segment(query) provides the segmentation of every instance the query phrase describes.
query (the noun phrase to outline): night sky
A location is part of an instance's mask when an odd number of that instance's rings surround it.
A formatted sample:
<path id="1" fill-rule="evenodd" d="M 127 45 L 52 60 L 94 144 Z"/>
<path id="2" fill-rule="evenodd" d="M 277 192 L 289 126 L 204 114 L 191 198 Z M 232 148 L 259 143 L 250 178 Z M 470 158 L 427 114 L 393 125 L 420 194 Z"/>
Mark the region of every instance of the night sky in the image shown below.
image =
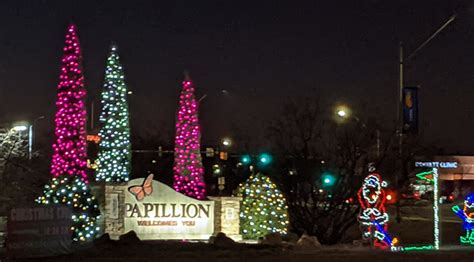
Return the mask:
<path id="1" fill-rule="evenodd" d="M 361 119 L 374 118 L 389 125 L 395 121 L 398 90 L 398 41 L 404 41 L 408 54 L 456 11 L 460 16 L 406 66 L 406 86 L 420 85 L 421 130 L 427 143 L 434 143 L 452 153 L 474 153 L 474 1 L 399 1 L 356 0 L 352 1 L 67 1 L 26 1 L 0 1 L 0 124 L 45 115 L 38 128 L 52 129 L 60 60 L 67 25 L 72 21 L 76 24 L 83 52 L 85 77 L 89 100 L 98 103 L 109 46 L 112 40 L 118 45 L 129 88 L 133 91 L 130 101 L 132 131 L 144 134 L 158 133 L 171 143 L 176 109 L 184 70 L 188 70 L 196 85 L 198 98 L 207 93 L 202 103 L 200 116 L 203 129 L 203 144 L 212 144 L 225 135 L 231 135 L 236 126 L 258 133 L 264 125 L 262 120 L 274 118 L 284 101 L 296 97 L 317 96 L 326 108 L 340 101 L 351 105 Z"/>

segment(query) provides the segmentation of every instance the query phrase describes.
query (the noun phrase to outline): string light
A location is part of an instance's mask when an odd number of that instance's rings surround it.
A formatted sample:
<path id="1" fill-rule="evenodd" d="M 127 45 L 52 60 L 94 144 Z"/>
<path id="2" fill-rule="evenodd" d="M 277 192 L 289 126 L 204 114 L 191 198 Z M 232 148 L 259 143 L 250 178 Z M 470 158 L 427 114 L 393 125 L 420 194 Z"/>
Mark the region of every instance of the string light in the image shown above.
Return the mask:
<path id="1" fill-rule="evenodd" d="M 251 175 L 245 183 L 239 185 L 237 195 L 243 198 L 241 209 L 240 218 L 241 233 L 245 239 L 257 239 L 264 236 L 269 233 L 275 233 L 286 234 L 288 225 L 289 224 L 286 200 L 281 192 L 277 187 L 270 179 L 270 178 L 260 173 L 255 175 Z"/>
<path id="2" fill-rule="evenodd" d="M 190 78 L 186 75 L 180 97 L 179 108 L 177 116 L 175 143 L 175 157 L 173 170 L 174 172 L 174 182 L 173 186 L 175 190 L 193 198 L 202 199 L 206 197 L 205 185 L 203 175 L 204 171 L 201 158 L 200 149 L 200 129 L 198 119 L 198 106 L 194 94 L 194 87 Z"/>
<path id="3" fill-rule="evenodd" d="M 434 212 L 434 248 L 435 250 L 439 250 L 440 244 L 440 240 L 439 219 L 439 192 L 438 177 L 439 177 L 437 168 L 433 168 L 433 172 L 434 192 L 434 202 L 433 206 Z"/>
<path id="4" fill-rule="evenodd" d="M 86 171 L 87 167 L 86 154 L 86 113 L 84 101 L 86 93 L 83 83 L 83 77 L 81 67 L 82 58 L 75 25 L 70 25 L 67 31 L 62 64 L 56 104 L 57 108 L 55 120 L 55 134 L 56 138 L 53 145 L 53 154 L 51 166 L 52 179 L 50 183 L 45 185 L 43 195 L 36 200 L 40 204 L 62 204 L 72 207 L 72 228 L 74 241 L 86 241 L 94 238 L 98 231 L 97 220 L 100 214 L 97 201 L 92 194 L 89 187 Z"/>
<path id="5" fill-rule="evenodd" d="M 409 246 L 397 247 L 394 249 L 391 250 L 393 251 L 422 251 L 429 250 L 433 250 L 436 248 L 432 245 L 422 245 L 420 246 Z"/>
<path id="6" fill-rule="evenodd" d="M 131 152 L 130 137 L 129 116 L 127 98 L 128 91 L 124 79 L 124 73 L 117 52 L 117 47 L 112 45 L 108 59 L 105 73 L 105 77 L 101 103 L 102 109 L 99 121 L 102 125 L 99 135 L 100 139 L 99 150 L 97 165 L 96 180 L 110 182 L 121 182 L 128 181 L 131 168 Z"/>

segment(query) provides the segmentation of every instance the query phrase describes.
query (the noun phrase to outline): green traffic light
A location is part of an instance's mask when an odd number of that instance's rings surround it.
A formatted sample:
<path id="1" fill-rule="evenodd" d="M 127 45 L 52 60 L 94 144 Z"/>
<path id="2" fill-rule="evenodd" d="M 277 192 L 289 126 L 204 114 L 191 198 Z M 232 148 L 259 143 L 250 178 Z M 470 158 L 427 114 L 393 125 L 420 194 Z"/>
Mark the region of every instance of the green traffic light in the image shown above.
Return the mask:
<path id="1" fill-rule="evenodd" d="M 336 180 L 335 176 L 330 173 L 326 172 L 322 174 L 322 182 L 323 186 L 328 187 L 330 187 L 334 185 L 336 181 Z"/>
<path id="2" fill-rule="evenodd" d="M 259 157 L 259 160 L 262 165 L 266 165 L 271 163 L 272 159 L 271 155 L 270 155 L 266 153 L 262 153 Z"/>
<path id="3" fill-rule="evenodd" d="M 243 155 L 241 158 L 241 163 L 244 164 L 249 164 L 251 160 L 251 157 L 248 155 Z"/>

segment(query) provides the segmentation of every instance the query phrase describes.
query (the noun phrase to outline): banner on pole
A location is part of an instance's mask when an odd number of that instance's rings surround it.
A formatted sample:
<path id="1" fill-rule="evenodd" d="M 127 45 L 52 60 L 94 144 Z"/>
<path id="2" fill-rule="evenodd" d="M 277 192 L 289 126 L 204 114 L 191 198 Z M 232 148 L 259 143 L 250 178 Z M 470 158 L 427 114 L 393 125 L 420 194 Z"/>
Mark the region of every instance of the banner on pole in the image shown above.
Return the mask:
<path id="1" fill-rule="evenodd" d="M 402 102 L 403 114 L 403 133 L 417 133 L 418 131 L 418 87 L 403 87 L 403 98 Z"/>

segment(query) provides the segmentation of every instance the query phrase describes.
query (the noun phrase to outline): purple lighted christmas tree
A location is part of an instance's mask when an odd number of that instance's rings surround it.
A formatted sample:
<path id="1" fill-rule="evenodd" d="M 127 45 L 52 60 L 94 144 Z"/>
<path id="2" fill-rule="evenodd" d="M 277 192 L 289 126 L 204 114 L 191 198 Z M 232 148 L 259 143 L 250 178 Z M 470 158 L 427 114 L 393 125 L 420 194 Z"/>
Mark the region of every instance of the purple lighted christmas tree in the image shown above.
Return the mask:
<path id="1" fill-rule="evenodd" d="M 192 81 L 186 73 L 183 83 L 183 88 L 181 92 L 179 108 L 177 116 L 175 144 L 174 179 L 174 189 L 188 196 L 198 199 L 204 199 L 206 195 L 203 175 L 204 171 L 201 159 L 200 148 L 200 129 L 198 119 L 198 105 L 195 99 L 194 92 L 194 87 Z"/>
<path id="2" fill-rule="evenodd" d="M 75 25 L 70 25 L 67 32 L 62 63 L 56 104 L 57 110 L 55 118 L 55 140 L 53 146 L 53 154 L 51 166 L 52 179 L 50 184 L 45 185 L 43 196 L 37 199 L 37 203 L 48 204 L 62 204 L 71 207 L 73 224 L 72 228 L 74 241 L 85 241 L 93 239 L 99 230 L 97 223 L 99 215 L 98 203 L 92 194 L 89 186 L 86 171 L 87 166 L 86 157 L 86 119 L 85 100 L 86 92 L 83 84 L 84 80 L 81 68 L 81 52 Z"/>

